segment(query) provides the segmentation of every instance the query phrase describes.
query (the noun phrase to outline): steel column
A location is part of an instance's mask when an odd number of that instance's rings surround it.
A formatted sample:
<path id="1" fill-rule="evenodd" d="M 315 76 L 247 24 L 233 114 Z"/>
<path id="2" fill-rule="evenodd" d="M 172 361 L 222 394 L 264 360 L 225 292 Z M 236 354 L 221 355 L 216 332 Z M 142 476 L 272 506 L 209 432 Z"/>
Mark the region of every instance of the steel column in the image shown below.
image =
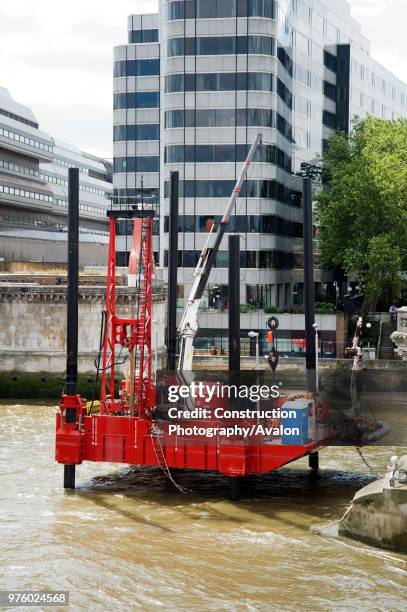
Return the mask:
<path id="1" fill-rule="evenodd" d="M 77 371 L 78 349 L 78 290 L 79 258 L 79 168 L 70 168 L 68 174 L 68 276 L 67 299 L 67 354 L 65 392 L 66 396 L 73 396 L 77 394 Z M 75 489 L 75 465 L 64 465 L 64 488 Z M 77 416 L 76 408 L 66 408 L 66 424 L 75 424 Z"/>
<path id="2" fill-rule="evenodd" d="M 228 240 L 229 256 L 229 269 L 228 273 L 229 295 L 229 308 L 228 312 L 229 318 L 229 372 L 240 372 L 240 235 L 230 235 Z"/>
<path id="3" fill-rule="evenodd" d="M 170 174 L 170 204 L 169 227 L 168 269 L 168 294 L 167 317 L 167 362 L 169 371 L 175 371 L 176 367 L 177 314 L 177 279 L 178 257 L 178 226 L 179 204 L 179 171 L 172 171 Z"/>

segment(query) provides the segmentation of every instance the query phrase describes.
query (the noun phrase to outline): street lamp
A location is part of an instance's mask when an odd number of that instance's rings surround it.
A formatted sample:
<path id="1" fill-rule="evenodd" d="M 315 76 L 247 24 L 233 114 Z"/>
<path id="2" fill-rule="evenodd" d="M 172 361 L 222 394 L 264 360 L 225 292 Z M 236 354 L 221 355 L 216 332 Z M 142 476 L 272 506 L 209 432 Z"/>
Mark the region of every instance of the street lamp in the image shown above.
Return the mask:
<path id="1" fill-rule="evenodd" d="M 256 368 L 257 372 L 260 368 L 259 357 L 259 333 L 254 331 L 250 331 L 248 334 L 248 337 L 252 339 L 256 339 Z"/>
<path id="2" fill-rule="evenodd" d="M 315 381 L 316 393 L 320 392 L 319 391 L 319 358 L 318 347 L 319 343 L 318 330 L 318 324 L 314 323 L 312 327 L 314 328 L 315 332 L 315 370 L 316 368 Z"/>

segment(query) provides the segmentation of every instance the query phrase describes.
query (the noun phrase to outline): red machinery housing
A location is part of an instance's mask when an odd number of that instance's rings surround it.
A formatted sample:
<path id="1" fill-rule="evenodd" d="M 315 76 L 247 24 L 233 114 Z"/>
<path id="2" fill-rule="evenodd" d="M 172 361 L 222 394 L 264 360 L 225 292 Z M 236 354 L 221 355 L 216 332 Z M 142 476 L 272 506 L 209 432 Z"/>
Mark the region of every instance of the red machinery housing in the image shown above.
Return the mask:
<path id="1" fill-rule="evenodd" d="M 152 319 L 152 287 L 153 267 L 152 226 L 154 214 L 152 210 L 110 211 L 110 237 L 104 331 L 103 335 L 101 389 L 100 402 L 87 403 L 77 395 L 63 395 L 56 419 L 56 459 L 59 463 L 72 466 L 80 464 L 84 461 L 109 462 L 178 468 L 189 468 L 214 471 L 230 476 L 242 476 L 252 473 L 266 473 L 312 452 L 321 446 L 321 440 L 310 440 L 306 443 L 289 445 L 245 444 L 241 441 L 215 438 L 193 446 L 181 438 L 167 439 L 164 445 L 154 416 L 156 397 L 155 383 L 152 365 L 151 331 Z M 129 316 L 118 313 L 116 302 L 116 224 L 120 217 L 137 223 L 141 234 L 138 241 L 138 276 Z M 117 363 L 117 348 L 120 354 L 127 353 L 130 359 L 130 369 L 118 386 L 114 376 Z"/>

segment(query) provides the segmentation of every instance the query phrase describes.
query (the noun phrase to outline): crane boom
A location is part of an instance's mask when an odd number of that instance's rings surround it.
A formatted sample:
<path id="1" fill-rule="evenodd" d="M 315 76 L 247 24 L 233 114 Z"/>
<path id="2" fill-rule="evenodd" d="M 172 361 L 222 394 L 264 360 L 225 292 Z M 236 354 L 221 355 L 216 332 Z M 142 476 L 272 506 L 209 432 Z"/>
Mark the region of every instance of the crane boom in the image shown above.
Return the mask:
<path id="1" fill-rule="evenodd" d="M 258 148 L 262 142 L 262 134 L 258 133 L 250 149 L 245 162 L 229 200 L 223 216 L 215 233 L 214 230 L 215 224 L 213 224 L 199 258 L 193 277 L 193 283 L 185 310 L 178 329 L 178 334 L 180 338 L 180 353 L 177 371 L 187 371 L 192 370 L 193 352 L 193 341 L 198 329 L 198 323 L 197 316 L 202 297 L 209 278 L 210 273 L 214 265 L 218 251 L 232 212 L 232 210 L 240 193 L 243 183 L 246 178 L 250 165 Z M 214 239 L 211 238 L 214 233 Z"/>

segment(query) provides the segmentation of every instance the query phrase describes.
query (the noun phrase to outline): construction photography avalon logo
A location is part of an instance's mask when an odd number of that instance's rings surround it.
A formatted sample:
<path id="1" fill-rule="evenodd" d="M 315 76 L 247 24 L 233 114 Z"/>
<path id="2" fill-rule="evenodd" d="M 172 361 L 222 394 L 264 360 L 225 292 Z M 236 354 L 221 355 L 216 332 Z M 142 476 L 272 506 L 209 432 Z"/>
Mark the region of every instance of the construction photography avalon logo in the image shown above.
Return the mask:
<path id="1" fill-rule="evenodd" d="M 406 0 L 146 0 L 1 1 L 0 6 L 0 410 L 1 538 L 0 607 L 6 609 L 240 611 L 405 611 L 407 592 L 407 110 Z"/>

